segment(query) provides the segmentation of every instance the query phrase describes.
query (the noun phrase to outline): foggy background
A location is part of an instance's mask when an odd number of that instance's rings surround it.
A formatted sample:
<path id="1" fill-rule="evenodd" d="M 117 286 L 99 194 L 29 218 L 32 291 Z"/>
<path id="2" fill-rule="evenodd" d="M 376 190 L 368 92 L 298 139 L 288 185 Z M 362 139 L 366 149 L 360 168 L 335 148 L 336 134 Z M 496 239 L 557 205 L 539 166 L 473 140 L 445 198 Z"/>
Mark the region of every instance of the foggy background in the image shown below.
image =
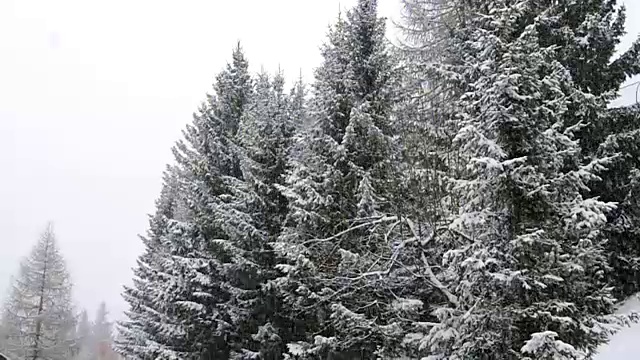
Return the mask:
<path id="1" fill-rule="evenodd" d="M 144 234 L 147 226 L 147 214 L 153 211 L 165 164 L 172 161 L 171 147 L 212 84 L 214 77 L 230 58 L 233 46 L 240 39 L 253 72 L 259 71 L 261 66 L 272 73 L 281 67 L 290 83 L 298 78 L 300 71 L 309 83 L 312 79 L 312 71 L 321 61 L 319 47 L 339 9 L 352 7 L 354 0 L 108 0 L 0 0 L 0 300 L 4 297 L 11 276 L 17 272 L 20 259 L 28 253 L 49 220 L 55 222 L 55 230 L 74 282 L 77 305 L 94 312 L 101 300 L 106 301 L 113 317 L 119 318 L 126 307 L 120 296 L 122 285 L 131 283 L 131 269 L 143 247 L 136 234 Z M 636 0 L 627 0 L 629 34 L 621 48 L 627 48 L 640 31 L 640 3 Z M 399 0 L 378 0 L 382 15 L 398 19 Z M 636 98 L 634 87 L 623 91 L 626 103 Z"/>

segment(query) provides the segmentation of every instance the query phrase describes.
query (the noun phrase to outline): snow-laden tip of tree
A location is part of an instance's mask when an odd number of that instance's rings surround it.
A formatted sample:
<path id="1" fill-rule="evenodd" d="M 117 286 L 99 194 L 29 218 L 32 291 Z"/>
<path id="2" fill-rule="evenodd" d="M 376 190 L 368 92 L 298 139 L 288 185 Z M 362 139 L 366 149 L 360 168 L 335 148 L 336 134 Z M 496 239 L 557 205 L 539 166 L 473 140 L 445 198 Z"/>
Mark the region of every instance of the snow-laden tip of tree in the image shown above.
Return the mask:
<path id="1" fill-rule="evenodd" d="M 75 343 L 75 321 L 71 299 L 72 284 L 63 257 L 58 248 L 52 224 L 49 224 L 29 255 L 22 261 L 18 275 L 14 279 L 2 312 L 2 326 L 5 338 L 2 351 L 11 358 L 18 360 L 36 359 L 65 360 L 72 356 Z"/>

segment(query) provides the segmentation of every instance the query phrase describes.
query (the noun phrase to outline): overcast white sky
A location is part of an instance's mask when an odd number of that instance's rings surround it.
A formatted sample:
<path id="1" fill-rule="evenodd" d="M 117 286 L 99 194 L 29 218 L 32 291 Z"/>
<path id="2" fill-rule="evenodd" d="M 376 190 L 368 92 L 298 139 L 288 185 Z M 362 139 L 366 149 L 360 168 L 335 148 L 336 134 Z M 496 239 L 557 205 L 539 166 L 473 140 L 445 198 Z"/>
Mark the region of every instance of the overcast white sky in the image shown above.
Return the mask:
<path id="1" fill-rule="evenodd" d="M 160 188 L 162 171 L 171 158 L 170 148 L 210 87 L 215 74 L 224 66 L 236 41 L 241 39 L 254 72 L 264 65 L 266 69 L 276 70 L 279 64 L 290 78 L 297 77 L 301 68 L 307 80 L 320 61 L 318 48 L 324 39 L 328 23 L 334 19 L 340 7 L 350 7 L 356 0 L 37 0 L 0 0 L 0 298 L 8 286 L 9 277 L 17 270 L 19 260 L 28 252 L 48 220 L 54 221 L 60 244 L 73 277 L 78 305 L 93 311 L 101 300 L 106 300 L 115 316 L 126 308 L 120 296 L 122 285 L 131 281 L 131 268 L 142 248 L 136 234 L 145 233 L 147 219 Z M 395 18 L 399 0 L 380 0 L 381 13 Z M 638 0 L 628 0 L 631 20 L 640 16 Z M 640 23 L 631 21 L 629 30 L 634 36 L 640 32 Z"/>

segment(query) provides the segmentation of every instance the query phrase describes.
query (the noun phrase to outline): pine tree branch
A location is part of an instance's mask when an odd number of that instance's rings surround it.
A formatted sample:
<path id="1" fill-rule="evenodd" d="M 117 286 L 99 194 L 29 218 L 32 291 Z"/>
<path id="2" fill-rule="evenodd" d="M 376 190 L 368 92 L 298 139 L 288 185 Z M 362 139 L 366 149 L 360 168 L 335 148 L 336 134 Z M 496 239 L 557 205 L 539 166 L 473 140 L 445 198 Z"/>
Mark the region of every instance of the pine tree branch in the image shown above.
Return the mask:
<path id="1" fill-rule="evenodd" d="M 382 217 L 377 220 L 361 224 L 351 227 L 336 234 L 327 238 L 321 239 L 312 239 L 302 243 L 303 247 L 304 246 L 314 243 L 328 242 L 340 237 L 351 232 L 364 228 L 369 226 L 391 221 L 395 221 L 399 218 L 396 216 L 391 216 L 389 217 Z"/>
<path id="2" fill-rule="evenodd" d="M 437 278 L 433 272 L 423 251 L 421 257 L 427 273 L 427 276 L 430 282 L 446 296 L 450 303 L 457 307 L 459 306 L 459 302 L 457 297 L 448 290 Z"/>
<path id="3" fill-rule="evenodd" d="M 450 303 L 457 307 L 459 306 L 459 301 L 457 297 L 446 288 L 440 281 L 433 272 L 426 257 L 424 252 L 421 252 L 421 258 L 426 270 L 428 280 L 438 289 L 446 296 Z M 415 238 L 419 239 L 419 235 L 415 228 L 415 224 L 410 219 L 406 219 L 407 224 L 410 230 Z"/>

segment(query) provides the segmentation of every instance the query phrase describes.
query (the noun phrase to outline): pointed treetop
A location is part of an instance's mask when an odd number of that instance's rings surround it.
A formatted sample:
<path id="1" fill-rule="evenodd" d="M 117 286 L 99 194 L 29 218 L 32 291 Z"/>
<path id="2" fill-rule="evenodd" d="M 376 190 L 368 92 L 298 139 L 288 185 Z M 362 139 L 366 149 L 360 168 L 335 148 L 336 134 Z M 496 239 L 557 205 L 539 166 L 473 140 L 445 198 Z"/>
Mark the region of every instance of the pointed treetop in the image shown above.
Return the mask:
<path id="1" fill-rule="evenodd" d="M 33 254 L 43 251 L 42 255 L 47 257 L 51 254 L 57 253 L 57 249 L 56 238 L 54 230 L 54 225 L 52 221 L 49 221 L 46 226 L 44 231 L 41 234 L 38 242 L 40 246 L 36 246 L 33 250 Z"/>
<path id="2" fill-rule="evenodd" d="M 284 86 L 286 81 L 284 74 L 284 73 L 279 67 L 277 72 L 274 76 L 272 82 L 273 87 L 276 92 L 281 92 L 284 90 Z"/>
<path id="3" fill-rule="evenodd" d="M 356 9 L 364 12 L 376 14 L 377 12 L 377 0 L 358 0 L 358 5 L 357 3 Z"/>
<path id="4" fill-rule="evenodd" d="M 236 47 L 233 51 L 232 55 L 233 61 L 233 65 L 236 67 L 241 67 L 248 66 L 248 62 L 245 56 L 243 48 L 239 40 Z"/>
<path id="5" fill-rule="evenodd" d="M 234 54 L 243 54 L 243 49 L 241 44 L 241 40 L 238 39 L 236 43 L 236 46 L 233 51 Z"/>

